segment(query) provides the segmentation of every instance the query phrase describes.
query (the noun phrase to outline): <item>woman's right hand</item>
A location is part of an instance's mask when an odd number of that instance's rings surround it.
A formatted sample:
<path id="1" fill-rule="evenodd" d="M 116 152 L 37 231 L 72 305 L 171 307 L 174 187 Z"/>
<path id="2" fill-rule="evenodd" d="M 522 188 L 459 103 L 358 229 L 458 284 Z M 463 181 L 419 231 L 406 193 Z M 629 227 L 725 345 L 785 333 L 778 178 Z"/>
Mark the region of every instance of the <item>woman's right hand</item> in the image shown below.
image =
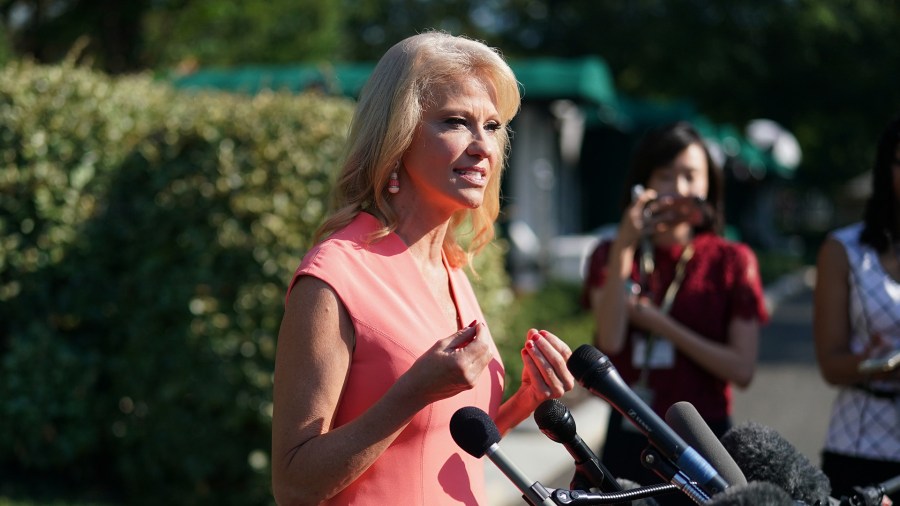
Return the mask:
<path id="1" fill-rule="evenodd" d="M 892 351 L 892 343 L 880 333 L 877 332 L 872 334 L 862 353 L 863 358 L 873 358 L 883 356 Z"/>
<path id="2" fill-rule="evenodd" d="M 624 212 L 619 225 L 616 240 L 623 247 L 631 247 L 636 245 L 641 237 L 651 224 L 645 217 L 644 212 L 647 203 L 658 197 L 656 191 L 649 189 L 636 195 L 629 207 Z"/>
<path id="3" fill-rule="evenodd" d="M 862 353 L 862 359 L 886 358 L 894 352 L 892 341 L 884 336 L 880 333 L 873 333 L 870 338 Z M 888 371 L 869 372 L 870 379 L 884 381 L 895 381 L 900 379 L 900 368 L 896 368 Z"/>
<path id="4" fill-rule="evenodd" d="M 416 360 L 412 366 L 404 375 L 413 396 L 418 396 L 423 406 L 439 400 L 451 397 L 461 392 L 474 388 L 480 376 L 493 357 L 487 341 L 480 335 L 484 323 L 476 323 L 436 342 L 432 347 Z"/>
<path id="5" fill-rule="evenodd" d="M 606 264 L 606 282 L 601 286 L 592 286 L 589 293 L 592 312 L 596 326 L 595 345 L 606 353 L 613 354 L 618 353 L 624 347 L 626 327 L 630 301 L 634 294 L 626 291 L 626 282 L 632 274 L 634 255 L 638 244 L 648 226 L 644 213 L 647 203 L 656 198 L 657 194 L 654 190 L 635 191 L 632 202 L 624 212 L 619 223 L 616 235 L 610 247 Z"/>

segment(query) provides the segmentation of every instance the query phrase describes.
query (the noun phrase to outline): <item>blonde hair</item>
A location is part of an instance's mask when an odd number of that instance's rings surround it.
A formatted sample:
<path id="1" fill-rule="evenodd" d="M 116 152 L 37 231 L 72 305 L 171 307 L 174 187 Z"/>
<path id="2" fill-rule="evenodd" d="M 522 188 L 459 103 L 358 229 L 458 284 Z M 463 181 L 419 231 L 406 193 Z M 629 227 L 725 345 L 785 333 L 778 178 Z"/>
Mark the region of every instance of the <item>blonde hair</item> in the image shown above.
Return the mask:
<path id="1" fill-rule="evenodd" d="M 374 206 L 386 220 L 386 225 L 369 239 L 379 240 L 397 227 L 397 216 L 389 206 L 385 189 L 391 172 L 410 145 L 424 108 L 431 99 L 431 92 L 438 86 L 459 82 L 461 77 L 474 75 L 493 85 L 497 109 L 505 128 L 498 132 L 502 156 L 496 157 L 491 173 L 496 175 L 488 182 L 482 205 L 475 209 L 460 210 L 452 216 L 443 247 L 450 264 L 459 267 L 466 265 L 471 257 L 488 244 L 494 237 L 493 225 L 500 210 L 500 183 L 509 143 L 508 124 L 519 110 L 520 92 L 515 76 L 498 51 L 478 41 L 437 31 L 431 31 L 406 38 L 393 46 L 382 57 L 362 90 L 351 124 L 346 155 L 333 192 L 330 215 L 317 231 L 316 240 L 320 240 L 351 222 L 359 213 Z M 466 220 L 471 223 L 473 237 L 466 250 L 457 241 L 456 230 Z"/>

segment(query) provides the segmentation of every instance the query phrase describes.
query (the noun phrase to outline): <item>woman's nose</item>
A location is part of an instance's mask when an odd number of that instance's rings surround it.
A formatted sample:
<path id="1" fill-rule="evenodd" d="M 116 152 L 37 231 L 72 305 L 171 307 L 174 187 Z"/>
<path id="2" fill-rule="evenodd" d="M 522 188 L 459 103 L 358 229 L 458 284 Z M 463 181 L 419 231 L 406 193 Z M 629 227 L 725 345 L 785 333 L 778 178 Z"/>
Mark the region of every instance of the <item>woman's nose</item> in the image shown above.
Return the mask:
<path id="1" fill-rule="evenodd" d="M 678 177 L 676 185 L 676 190 L 679 196 L 687 196 L 691 195 L 692 191 L 692 187 L 691 183 L 687 178 L 683 177 Z"/>
<path id="2" fill-rule="evenodd" d="M 485 132 L 476 132 L 472 138 L 467 149 L 467 153 L 474 156 L 478 156 L 484 158 L 490 157 L 492 153 L 493 147 Z"/>

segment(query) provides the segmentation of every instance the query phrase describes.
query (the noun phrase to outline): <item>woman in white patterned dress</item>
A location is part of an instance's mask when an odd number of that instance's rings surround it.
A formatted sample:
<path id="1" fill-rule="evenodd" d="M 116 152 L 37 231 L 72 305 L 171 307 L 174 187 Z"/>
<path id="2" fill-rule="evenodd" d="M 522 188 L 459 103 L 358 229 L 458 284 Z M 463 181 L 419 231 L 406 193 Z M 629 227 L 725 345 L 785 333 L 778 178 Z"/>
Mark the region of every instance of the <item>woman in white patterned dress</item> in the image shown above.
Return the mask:
<path id="1" fill-rule="evenodd" d="M 848 496 L 854 486 L 870 486 L 900 475 L 900 370 L 868 372 L 859 367 L 867 359 L 886 356 L 900 350 L 900 203 L 900 115 L 888 124 L 878 145 L 873 171 L 873 189 L 866 205 L 863 221 L 835 230 L 826 240 L 819 251 L 814 304 L 814 332 L 819 368 L 826 382 L 840 387 L 840 391 L 832 409 L 829 427 L 822 455 L 822 469 L 832 482 L 832 497 Z"/>

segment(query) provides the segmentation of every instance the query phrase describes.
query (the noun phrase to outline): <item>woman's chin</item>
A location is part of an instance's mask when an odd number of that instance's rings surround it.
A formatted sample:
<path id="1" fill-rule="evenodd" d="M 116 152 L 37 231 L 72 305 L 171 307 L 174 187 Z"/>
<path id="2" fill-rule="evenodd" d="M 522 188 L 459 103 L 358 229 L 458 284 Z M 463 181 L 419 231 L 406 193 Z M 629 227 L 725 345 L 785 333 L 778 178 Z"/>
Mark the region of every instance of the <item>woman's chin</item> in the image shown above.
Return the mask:
<path id="1" fill-rule="evenodd" d="M 462 192 L 460 195 L 460 201 L 462 205 L 469 209 L 476 209 L 482 206 L 484 201 L 484 193 L 479 189 L 477 190 L 474 189 Z"/>

